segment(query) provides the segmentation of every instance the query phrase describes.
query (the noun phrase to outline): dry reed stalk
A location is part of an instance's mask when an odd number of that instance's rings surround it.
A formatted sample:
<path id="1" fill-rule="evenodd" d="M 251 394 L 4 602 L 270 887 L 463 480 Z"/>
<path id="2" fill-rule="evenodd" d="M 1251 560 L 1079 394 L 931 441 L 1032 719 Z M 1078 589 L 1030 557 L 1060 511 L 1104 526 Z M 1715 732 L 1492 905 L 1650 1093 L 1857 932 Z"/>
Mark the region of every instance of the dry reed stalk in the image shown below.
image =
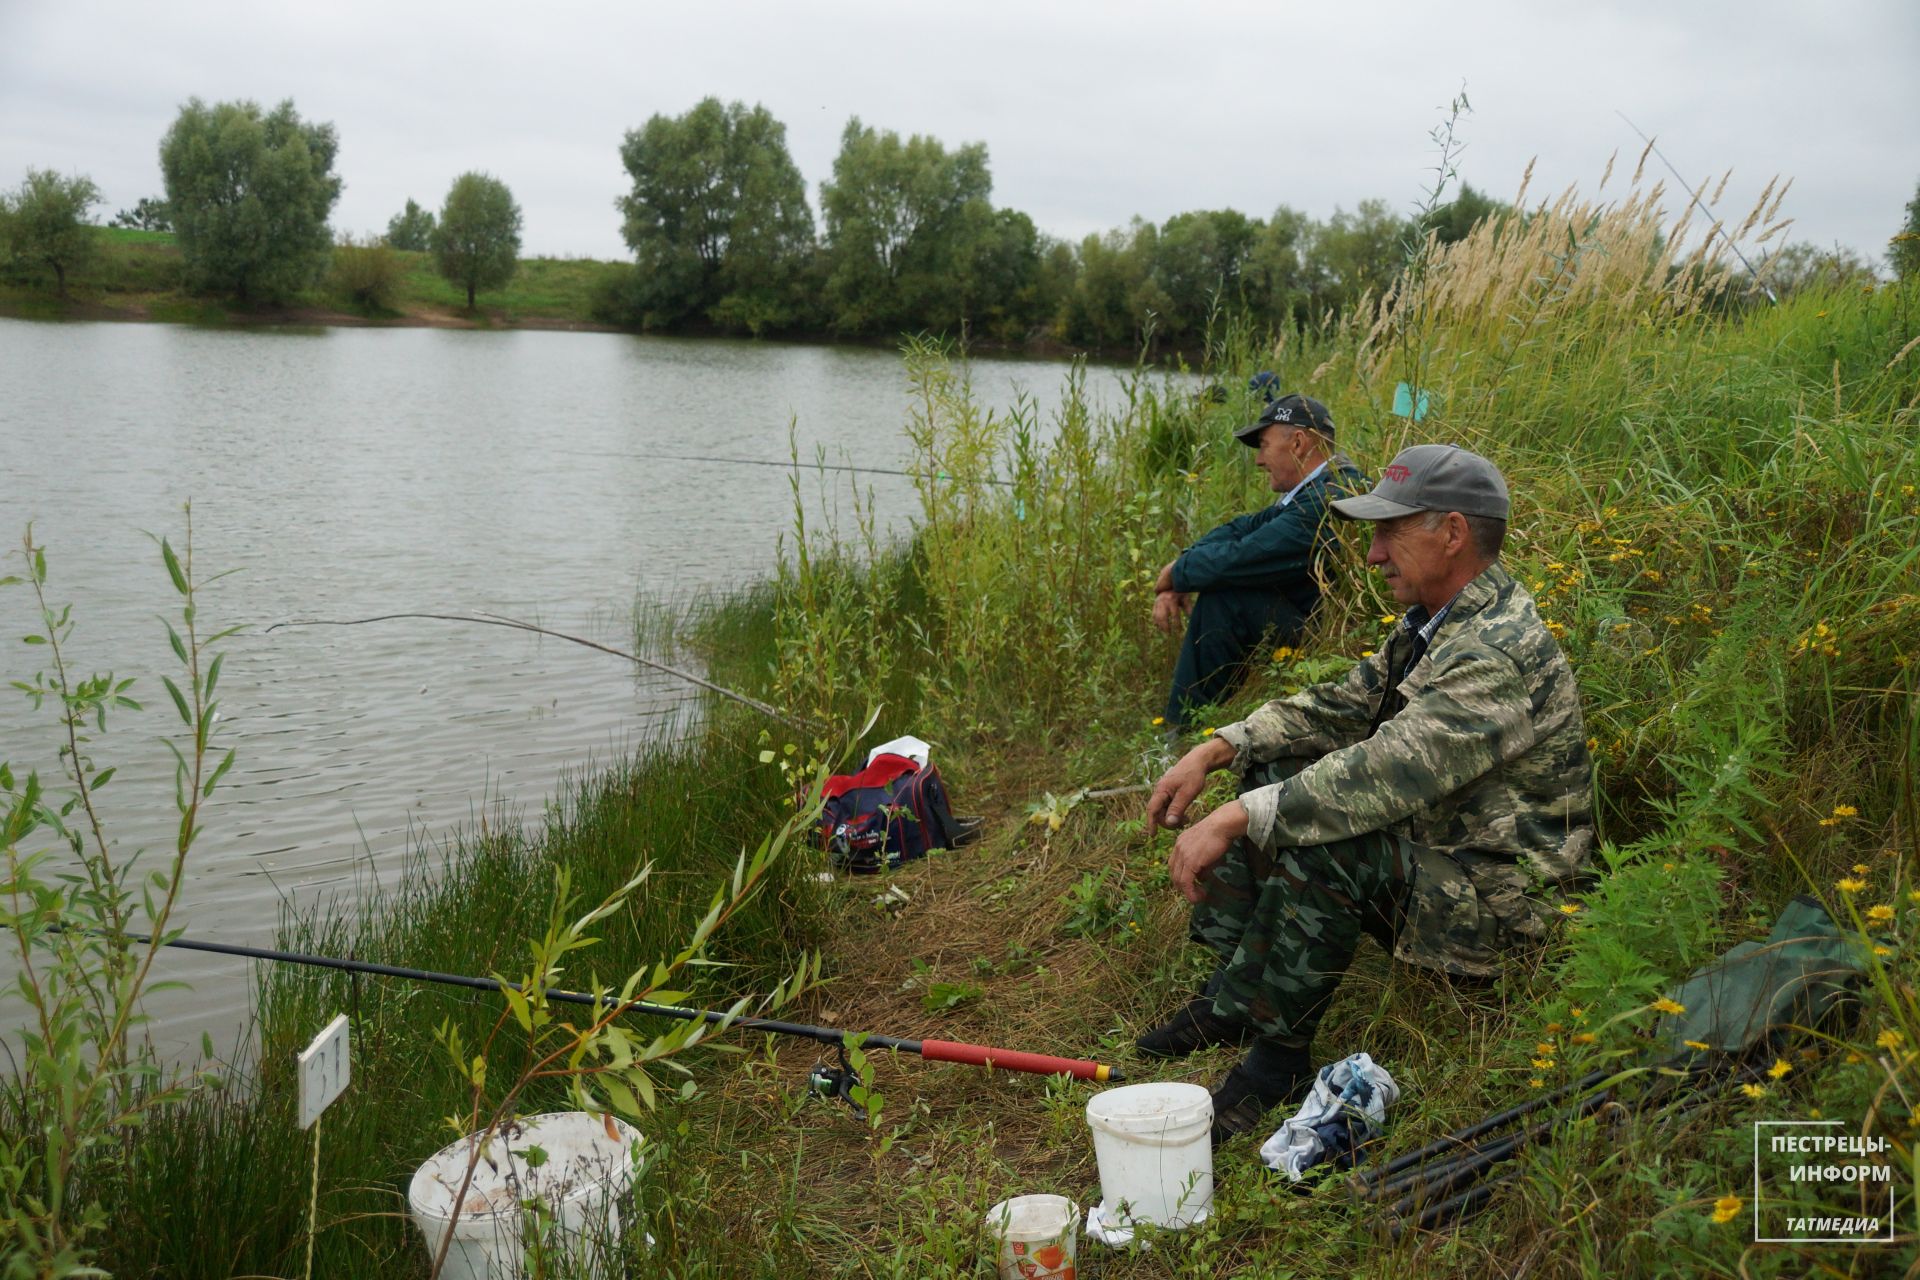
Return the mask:
<path id="1" fill-rule="evenodd" d="M 1596 192 L 1604 189 L 1613 171 L 1618 155 L 1617 147 L 1609 157 L 1598 185 Z"/>
<path id="2" fill-rule="evenodd" d="M 1653 150 L 1655 142 L 1655 138 L 1649 138 L 1639 158 L 1629 185 L 1636 187 L 1640 183 L 1646 161 Z"/>
<path id="3" fill-rule="evenodd" d="M 1908 354 L 1913 351 L 1916 347 L 1920 347 L 1920 334 L 1916 336 L 1905 344 L 1888 363 L 1885 367 L 1889 371 L 1896 365 Z"/>
<path id="4" fill-rule="evenodd" d="M 1781 204 L 1793 184 L 1794 179 L 1789 177 L 1786 182 L 1775 195 L 1773 204 L 1766 215 L 1766 220 L 1770 222 L 1777 218 Z"/>
<path id="5" fill-rule="evenodd" d="M 1716 187 L 1713 195 L 1708 203 L 1715 206 L 1723 196 L 1733 171 L 1731 166 L 1723 175 L 1719 183 Z"/>

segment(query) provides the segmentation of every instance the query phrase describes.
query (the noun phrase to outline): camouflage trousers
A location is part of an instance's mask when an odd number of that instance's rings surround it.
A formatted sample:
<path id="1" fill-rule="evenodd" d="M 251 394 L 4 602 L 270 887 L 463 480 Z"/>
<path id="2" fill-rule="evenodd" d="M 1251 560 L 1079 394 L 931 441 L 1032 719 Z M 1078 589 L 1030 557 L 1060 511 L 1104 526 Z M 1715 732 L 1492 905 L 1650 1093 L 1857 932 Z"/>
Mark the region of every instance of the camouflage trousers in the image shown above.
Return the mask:
<path id="1" fill-rule="evenodd" d="M 1332 843 L 1264 852 L 1245 839 L 1237 840 L 1206 881 L 1208 896 L 1192 909 L 1191 937 L 1217 954 L 1222 964 L 1209 986 L 1217 1015 L 1251 1025 L 1260 1035 L 1286 1045 L 1307 1047 L 1364 934 L 1375 938 L 1390 953 L 1404 917 L 1418 850 L 1399 836 L 1376 832 Z M 1265 785 L 1296 771 L 1306 761 L 1279 762 L 1249 773 L 1245 786 Z"/>

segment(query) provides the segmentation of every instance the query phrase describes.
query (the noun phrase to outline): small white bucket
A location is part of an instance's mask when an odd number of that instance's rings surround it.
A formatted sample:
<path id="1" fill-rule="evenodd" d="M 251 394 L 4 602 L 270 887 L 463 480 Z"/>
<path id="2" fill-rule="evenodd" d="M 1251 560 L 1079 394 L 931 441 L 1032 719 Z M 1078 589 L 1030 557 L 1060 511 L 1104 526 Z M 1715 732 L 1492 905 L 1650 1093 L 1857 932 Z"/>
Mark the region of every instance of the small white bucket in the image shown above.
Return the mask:
<path id="1" fill-rule="evenodd" d="M 985 1220 L 988 1234 L 997 1244 L 998 1269 L 1001 1280 L 1075 1280 L 1078 1208 L 1070 1199 L 1056 1195 L 1023 1195 L 1001 1202 L 988 1211 Z"/>
<path id="2" fill-rule="evenodd" d="M 1210 1091 L 1196 1084 L 1150 1083 L 1111 1088 L 1094 1096 L 1087 1105 L 1087 1120 L 1093 1132 L 1103 1200 L 1089 1216 L 1089 1224 L 1106 1238 L 1131 1234 L 1131 1228 L 1139 1223 L 1179 1229 L 1204 1220 L 1210 1208 L 1213 1191 L 1211 1130 L 1212 1106 Z"/>
<path id="3" fill-rule="evenodd" d="M 616 1254 L 621 1232 L 619 1206 L 641 1162 L 642 1134 L 621 1120 L 584 1112 L 557 1112 L 525 1117 L 496 1131 L 474 1173 L 456 1220 L 440 1280 L 513 1280 L 526 1274 L 525 1201 L 542 1200 L 553 1214 L 553 1230 L 543 1247 L 559 1250 L 591 1276 L 617 1274 Z M 438 1252 L 468 1167 L 474 1140 L 471 1135 L 441 1150 L 417 1170 L 409 1186 L 409 1209 L 425 1239 L 430 1259 Z M 528 1159 L 537 1146 L 547 1157 L 536 1168 Z"/>

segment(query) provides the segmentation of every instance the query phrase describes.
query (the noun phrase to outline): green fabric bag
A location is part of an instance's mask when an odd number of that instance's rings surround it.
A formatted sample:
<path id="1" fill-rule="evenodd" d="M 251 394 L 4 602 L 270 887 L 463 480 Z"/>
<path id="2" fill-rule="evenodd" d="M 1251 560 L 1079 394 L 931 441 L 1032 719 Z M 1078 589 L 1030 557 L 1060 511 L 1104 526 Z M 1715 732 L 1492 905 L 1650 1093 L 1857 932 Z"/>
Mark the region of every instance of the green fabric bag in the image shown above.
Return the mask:
<path id="1" fill-rule="evenodd" d="M 1683 1057 L 1695 1051 L 1683 1042 L 1693 1041 L 1730 1055 L 1743 1055 L 1791 1028 L 1816 1028 L 1834 1016 L 1838 1006 L 1848 1001 L 1866 969 L 1861 938 L 1840 930 L 1820 902 L 1805 895 L 1795 897 L 1781 913 L 1765 942 L 1742 942 L 1693 975 L 1669 996 L 1685 1011 L 1661 1016 L 1653 1035 Z"/>

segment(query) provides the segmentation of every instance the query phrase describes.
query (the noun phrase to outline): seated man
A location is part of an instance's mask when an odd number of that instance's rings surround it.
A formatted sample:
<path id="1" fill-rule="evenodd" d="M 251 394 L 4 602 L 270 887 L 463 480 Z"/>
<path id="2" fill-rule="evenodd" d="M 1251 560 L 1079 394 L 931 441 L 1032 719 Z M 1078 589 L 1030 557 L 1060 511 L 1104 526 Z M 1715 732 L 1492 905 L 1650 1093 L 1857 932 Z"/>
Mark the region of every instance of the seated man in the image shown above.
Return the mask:
<path id="1" fill-rule="evenodd" d="M 1254 463 L 1268 473 L 1272 490 L 1283 495 L 1272 506 L 1237 518 L 1210 531 L 1163 568 L 1155 584 L 1154 624 L 1164 632 L 1191 609 L 1164 718 L 1171 727 L 1184 727 L 1193 708 L 1219 702 L 1230 693 L 1245 660 L 1268 632 L 1280 643 L 1296 644 L 1320 595 L 1315 564 L 1334 536 L 1325 509 L 1329 495 L 1357 492 L 1365 478 L 1348 458 L 1333 451 L 1334 423 L 1324 404 L 1302 396 L 1289 394 L 1269 402 L 1254 423 L 1235 432 L 1236 438 L 1255 450 Z"/>
<path id="2" fill-rule="evenodd" d="M 1418 445 L 1400 452 L 1371 493 L 1333 501 L 1340 517 L 1373 523 L 1367 563 L 1378 568 L 1406 615 L 1380 650 L 1342 678 L 1268 704 L 1190 751 L 1161 778 L 1148 802 L 1150 823 L 1181 828 L 1210 771 L 1231 766 L 1243 776 L 1243 794 L 1180 833 L 1169 858 L 1173 883 L 1193 905 L 1193 937 L 1216 951 L 1221 963 L 1201 995 L 1137 1042 L 1142 1052 L 1171 1058 L 1211 1044 L 1252 1041 L 1248 1053 L 1215 1090 L 1215 1139 L 1253 1130 L 1270 1107 L 1299 1098 L 1315 1078 L 1309 1051 L 1316 1028 L 1365 931 L 1403 961 L 1455 975 L 1492 976 L 1503 956 L 1543 941 L 1554 914 L 1550 899 L 1585 875 L 1591 848 L 1591 767 L 1573 673 L 1527 592 L 1497 563 L 1510 506 L 1506 483 L 1490 462 L 1452 445 Z"/>

